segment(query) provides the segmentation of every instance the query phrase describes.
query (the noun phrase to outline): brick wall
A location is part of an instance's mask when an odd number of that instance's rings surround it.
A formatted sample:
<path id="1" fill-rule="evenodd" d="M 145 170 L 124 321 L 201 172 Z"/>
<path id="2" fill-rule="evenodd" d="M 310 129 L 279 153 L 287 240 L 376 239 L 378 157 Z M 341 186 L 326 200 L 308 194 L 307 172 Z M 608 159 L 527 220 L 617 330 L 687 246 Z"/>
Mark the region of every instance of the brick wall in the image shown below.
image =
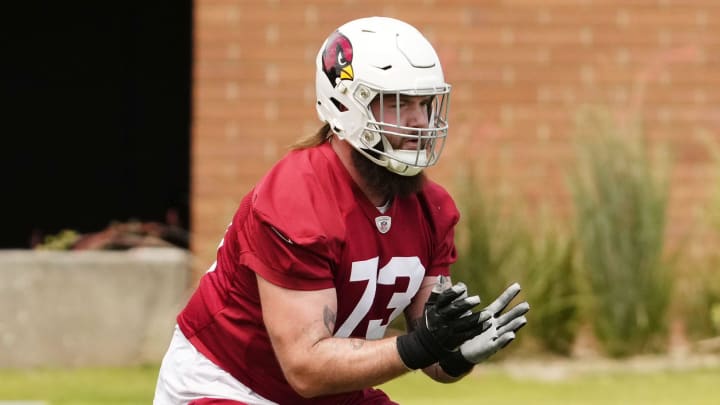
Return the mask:
<path id="1" fill-rule="evenodd" d="M 319 127 L 314 108 L 314 58 L 321 43 L 336 26 L 360 16 L 383 15 L 404 19 L 426 34 L 442 58 L 447 80 L 453 85 L 450 138 L 440 164 L 429 173 L 454 192 L 453 180 L 468 158 L 480 165 L 487 180 L 502 184 L 517 195 L 561 207 L 569 205 L 563 177 L 574 149 L 570 141 L 573 116 L 581 103 L 603 102 L 619 112 L 640 111 L 647 134 L 654 142 L 671 142 L 675 157 L 669 227 L 681 233 L 695 221 L 695 213 L 707 201 L 712 169 L 703 137 L 720 140 L 720 0 L 423 0 L 385 1 L 327 0 L 305 1 L 273 0 L 196 0 L 194 14 L 194 103 L 192 137 L 192 249 L 196 255 L 195 274 L 199 275 L 213 262 L 215 249 L 242 196 L 285 151 L 290 141 Z"/>

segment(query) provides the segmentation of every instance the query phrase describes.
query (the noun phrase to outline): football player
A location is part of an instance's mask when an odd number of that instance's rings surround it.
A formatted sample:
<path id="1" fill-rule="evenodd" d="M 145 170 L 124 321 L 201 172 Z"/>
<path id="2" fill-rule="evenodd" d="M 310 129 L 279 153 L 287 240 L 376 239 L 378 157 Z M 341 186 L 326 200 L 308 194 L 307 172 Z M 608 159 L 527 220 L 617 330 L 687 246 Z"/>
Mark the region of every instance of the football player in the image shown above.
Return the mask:
<path id="1" fill-rule="evenodd" d="M 455 381 L 515 338 L 515 332 L 526 323 L 527 302 L 504 311 L 521 288 L 514 283 L 489 306 L 479 310 L 480 298 L 469 294 L 465 284 L 449 282 L 450 268 L 457 258 L 453 232 L 460 215 L 448 191 L 427 178 L 422 170 L 437 163 L 447 137 L 450 87 L 445 81 L 440 61 L 431 44 L 417 29 L 395 18 L 371 17 L 348 22 L 329 35 L 316 57 L 316 110 L 323 125 L 317 133 L 303 139 L 266 174 L 242 200 L 217 250 L 217 258 L 179 315 L 171 343 L 161 365 L 154 404 L 393 404 L 386 394 L 374 387 L 418 368 L 441 383 Z M 406 334 L 389 333 L 388 326 L 402 314 L 408 326 Z"/>

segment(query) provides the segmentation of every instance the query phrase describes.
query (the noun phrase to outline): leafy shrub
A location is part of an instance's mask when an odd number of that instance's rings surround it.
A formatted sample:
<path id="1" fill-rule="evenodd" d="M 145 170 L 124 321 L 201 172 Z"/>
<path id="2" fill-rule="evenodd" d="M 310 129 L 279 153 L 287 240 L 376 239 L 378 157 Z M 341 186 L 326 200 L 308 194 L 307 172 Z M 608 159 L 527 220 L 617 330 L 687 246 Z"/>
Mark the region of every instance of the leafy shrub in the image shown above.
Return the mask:
<path id="1" fill-rule="evenodd" d="M 576 235 L 581 257 L 581 267 L 592 296 L 591 321 L 598 339 L 609 355 L 618 357 L 659 348 L 667 333 L 669 304 L 672 285 L 670 266 L 663 258 L 664 236 L 668 197 L 667 160 L 656 161 L 651 158 L 643 142 L 641 127 L 634 121 L 624 124 L 602 108 L 587 108 L 580 111 L 577 121 L 578 170 L 569 176 L 574 199 Z"/>
<path id="2" fill-rule="evenodd" d="M 720 241 L 720 144 L 708 137 L 706 147 L 710 151 L 713 177 L 711 185 L 709 202 L 705 209 L 701 211 L 699 238 L 687 258 L 687 268 L 690 274 L 682 276 L 680 280 L 681 307 L 682 315 L 685 320 L 688 336 L 693 339 L 701 339 L 720 335 L 720 272 L 716 271 L 720 268 L 720 252 L 715 248 Z"/>
<path id="3" fill-rule="evenodd" d="M 461 213 L 461 221 L 457 229 L 458 261 L 453 267 L 453 282 L 461 281 L 465 283 L 470 291 L 481 296 L 484 304 L 488 304 L 516 279 L 516 268 L 513 264 L 526 241 L 523 230 L 512 215 L 500 213 L 501 204 L 493 190 L 483 187 L 471 171 L 470 174 L 459 179 L 462 192 L 457 200 L 458 207 Z"/>
<path id="4" fill-rule="evenodd" d="M 539 221 L 521 213 L 527 212 L 517 200 L 511 203 L 499 197 L 496 190 L 483 185 L 471 174 L 460 179 L 463 192 L 457 202 L 462 216 L 458 231 L 458 261 L 453 268 L 453 280 L 465 282 L 471 292 L 480 294 L 484 304 L 488 304 L 513 282 L 519 282 L 524 290 L 511 306 L 527 299 L 531 306 L 529 322 L 523 335 L 533 337 L 541 349 L 564 355 L 569 354 L 577 332 L 577 288 L 574 267 L 574 248 L 571 239 L 543 224 L 557 223 L 549 217 Z"/>
<path id="5" fill-rule="evenodd" d="M 523 284 L 528 300 L 532 306 L 530 318 L 527 328 L 530 335 L 534 337 L 543 349 L 556 354 L 570 355 L 578 331 L 580 310 L 579 292 L 575 258 L 575 247 L 572 239 L 558 231 L 546 228 L 541 230 L 535 237 L 531 238 L 526 246 L 524 258 L 520 261 L 524 271 Z"/>

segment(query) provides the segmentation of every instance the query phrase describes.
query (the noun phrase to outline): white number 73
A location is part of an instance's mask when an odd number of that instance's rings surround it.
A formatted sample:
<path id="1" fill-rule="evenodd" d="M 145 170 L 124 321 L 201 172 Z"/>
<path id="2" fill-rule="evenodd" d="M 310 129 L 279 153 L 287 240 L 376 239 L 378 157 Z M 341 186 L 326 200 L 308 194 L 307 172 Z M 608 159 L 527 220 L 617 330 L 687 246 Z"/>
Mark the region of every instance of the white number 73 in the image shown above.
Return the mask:
<path id="1" fill-rule="evenodd" d="M 398 277 L 409 277 L 409 282 L 407 290 L 403 292 L 394 292 L 386 307 L 393 310 L 386 324 L 382 324 L 383 319 L 375 319 L 369 320 L 366 336 L 367 339 L 378 339 L 383 337 L 387 327 L 409 304 L 412 298 L 418 291 L 425 274 L 425 270 L 418 257 L 394 257 L 382 268 L 378 272 L 379 257 L 352 263 L 350 282 L 359 281 L 367 281 L 367 286 L 356 306 L 334 335 L 338 337 L 349 337 L 354 330 L 368 313 L 374 301 L 377 285 L 392 285 Z"/>

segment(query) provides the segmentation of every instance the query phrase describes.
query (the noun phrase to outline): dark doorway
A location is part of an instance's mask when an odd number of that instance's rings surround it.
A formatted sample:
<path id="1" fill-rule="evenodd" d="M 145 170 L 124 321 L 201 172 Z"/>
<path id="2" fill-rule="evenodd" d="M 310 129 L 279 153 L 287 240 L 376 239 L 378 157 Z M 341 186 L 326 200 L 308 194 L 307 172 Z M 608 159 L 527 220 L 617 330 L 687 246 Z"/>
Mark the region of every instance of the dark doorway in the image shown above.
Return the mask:
<path id="1" fill-rule="evenodd" d="M 5 15 L 12 22 L 3 39 L 3 94 L 6 98 L 3 116 L 2 177 L 2 230 L 0 234 L 0 248 L 30 248 L 33 238 L 69 229 L 83 233 L 100 231 L 112 222 L 133 220 L 166 222 L 168 214 L 175 214 L 181 226 L 189 231 L 189 197 L 192 31 L 192 0 L 145 1 L 131 0 L 122 2 L 86 2 L 81 6 L 65 2 L 28 3 L 21 9 Z"/>

